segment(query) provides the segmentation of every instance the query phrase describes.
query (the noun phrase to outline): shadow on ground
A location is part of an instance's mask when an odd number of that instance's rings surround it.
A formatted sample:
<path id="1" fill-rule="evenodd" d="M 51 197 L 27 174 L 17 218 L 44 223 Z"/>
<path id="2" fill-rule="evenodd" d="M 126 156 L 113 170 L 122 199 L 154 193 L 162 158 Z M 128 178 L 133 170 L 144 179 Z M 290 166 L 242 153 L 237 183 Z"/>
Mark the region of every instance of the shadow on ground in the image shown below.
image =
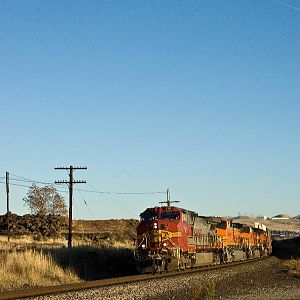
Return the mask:
<path id="1" fill-rule="evenodd" d="M 283 259 L 300 258 L 300 236 L 296 238 L 283 240 L 274 240 L 272 243 L 272 255 L 273 255 L 281 259 Z"/>
<path id="2" fill-rule="evenodd" d="M 66 248 L 48 249 L 43 250 L 43 252 L 50 255 L 56 263 L 65 269 L 69 269 L 75 272 L 79 276 L 81 280 L 95 280 L 136 274 L 136 269 L 133 251 L 129 249 L 117 248 L 103 248 L 87 246 L 81 247 Z"/>

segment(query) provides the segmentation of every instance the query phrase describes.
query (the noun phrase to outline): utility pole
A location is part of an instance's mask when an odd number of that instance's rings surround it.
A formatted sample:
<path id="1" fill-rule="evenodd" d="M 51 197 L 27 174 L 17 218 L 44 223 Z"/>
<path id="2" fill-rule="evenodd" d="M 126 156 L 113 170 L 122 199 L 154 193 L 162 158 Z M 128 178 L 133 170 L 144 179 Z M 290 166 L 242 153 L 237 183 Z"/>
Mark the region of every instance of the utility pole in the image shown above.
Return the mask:
<path id="1" fill-rule="evenodd" d="M 6 172 L 6 194 L 7 198 L 6 196 L 7 204 L 7 233 L 8 243 L 10 240 L 10 229 L 9 214 L 10 210 L 9 212 L 9 172 Z"/>
<path id="2" fill-rule="evenodd" d="M 68 242 L 68 247 L 71 248 L 72 246 L 72 209 L 73 203 L 72 205 L 73 193 L 73 184 L 82 183 L 86 183 L 86 181 L 81 180 L 77 180 L 77 181 L 73 179 L 73 171 L 76 170 L 87 170 L 87 167 L 75 167 L 71 166 L 69 167 L 56 167 L 55 170 L 65 170 L 69 171 L 69 181 L 65 180 L 59 181 L 55 181 L 55 183 L 59 183 L 60 184 L 64 183 L 68 184 L 69 188 L 69 223 Z"/>
<path id="3" fill-rule="evenodd" d="M 166 201 L 162 201 L 158 203 L 166 203 L 169 208 L 171 205 L 171 203 L 177 203 L 180 201 L 171 201 L 170 191 L 168 187 L 166 194 L 167 194 L 167 199 Z"/>

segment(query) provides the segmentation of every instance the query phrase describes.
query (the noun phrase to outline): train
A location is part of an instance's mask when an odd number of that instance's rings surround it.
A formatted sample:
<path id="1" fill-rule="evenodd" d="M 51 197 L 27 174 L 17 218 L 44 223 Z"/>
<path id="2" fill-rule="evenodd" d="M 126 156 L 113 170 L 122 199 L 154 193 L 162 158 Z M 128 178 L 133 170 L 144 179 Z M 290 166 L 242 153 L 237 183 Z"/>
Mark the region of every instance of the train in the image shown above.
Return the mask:
<path id="1" fill-rule="evenodd" d="M 140 214 L 140 221 L 137 227 L 137 242 L 135 252 L 135 259 L 138 272 L 143 273 L 159 273 L 172 270 L 179 270 L 208 265 L 225 264 L 234 261 L 238 261 L 256 258 L 270 255 L 272 251 L 271 240 L 271 234 L 264 224 L 256 223 L 252 225 L 233 222 L 232 218 L 209 216 L 202 216 L 193 211 L 170 205 L 172 202 L 168 196 L 167 201 L 161 202 L 167 205 L 148 208 Z"/>

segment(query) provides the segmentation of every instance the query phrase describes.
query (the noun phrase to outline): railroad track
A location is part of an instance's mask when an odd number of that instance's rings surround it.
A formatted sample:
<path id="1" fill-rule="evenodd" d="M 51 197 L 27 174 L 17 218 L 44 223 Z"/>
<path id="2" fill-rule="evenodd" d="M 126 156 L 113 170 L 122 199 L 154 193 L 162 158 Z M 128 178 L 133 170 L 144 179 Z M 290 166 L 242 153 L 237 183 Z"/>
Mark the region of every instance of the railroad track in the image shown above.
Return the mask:
<path id="1" fill-rule="evenodd" d="M 146 274 L 136 275 L 106 279 L 99 280 L 93 281 L 87 281 L 73 284 L 69 284 L 54 286 L 34 288 L 27 289 L 23 290 L 4 292 L 0 293 L 0 300 L 4 300 L 28 298 L 33 297 L 44 296 L 54 294 L 62 294 L 68 292 L 72 292 L 94 288 L 107 287 L 115 285 L 120 285 L 128 283 L 140 282 L 141 281 L 158 279 L 168 277 L 184 275 L 202 272 L 210 270 L 215 270 L 228 267 L 236 266 L 244 264 L 249 264 L 261 260 L 267 259 L 270 257 L 264 257 L 243 261 L 231 262 L 223 265 L 209 266 L 197 267 L 195 268 L 182 270 L 178 271 L 164 272 L 160 274 Z"/>

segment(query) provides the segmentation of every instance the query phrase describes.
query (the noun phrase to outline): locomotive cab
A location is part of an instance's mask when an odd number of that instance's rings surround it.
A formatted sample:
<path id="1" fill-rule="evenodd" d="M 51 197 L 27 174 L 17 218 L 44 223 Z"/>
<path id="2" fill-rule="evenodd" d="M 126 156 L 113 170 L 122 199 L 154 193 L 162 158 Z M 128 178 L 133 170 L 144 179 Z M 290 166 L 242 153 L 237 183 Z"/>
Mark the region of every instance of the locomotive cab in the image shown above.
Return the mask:
<path id="1" fill-rule="evenodd" d="M 173 207 L 157 207 L 153 208 L 148 208 L 147 210 L 140 214 L 140 222 L 137 228 L 137 232 L 138 250 L 158 251 L 163 249 L 165 250 L 172 249 L 175 243 L 176 233 L 178 233 L 178 225 L 181 220 L 181 212 L 179 208 Z"/>
<path id="2" fill-rule="evenodd" d="M 138 269 L 145 271 L 150 268 L 153 273 L 153 269 L 158 270 L 157 268 L 166 270 L 169 267 L 174 263 L 173 257 L 179 257 L 181 249 L 180 246 L 180 241 L 181 233 L 179 228 L 182 218 L 182 212 L 179 208 L 168 206 L 149 208 L 140 214 L 140 222 L 137 228 L 137 240 L 136 257 Z"/>

